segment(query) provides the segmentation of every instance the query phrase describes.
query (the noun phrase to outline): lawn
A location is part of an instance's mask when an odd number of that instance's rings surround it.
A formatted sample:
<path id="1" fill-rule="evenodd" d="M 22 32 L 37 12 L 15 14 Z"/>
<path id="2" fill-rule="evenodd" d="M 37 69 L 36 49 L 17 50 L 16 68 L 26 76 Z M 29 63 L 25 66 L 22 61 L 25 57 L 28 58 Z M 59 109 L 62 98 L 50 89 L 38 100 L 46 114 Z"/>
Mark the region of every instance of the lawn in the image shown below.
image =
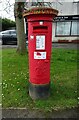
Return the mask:
<path id="1" fill-rule="evenodd" d="M 19 55 L 16 53 L 16 49 L 3 49 L 2 52 L 2 104 L 3 108 L 7 108 L 11 107 L 16 108 L 20 108 L 37 109 L 47 111 L 51 111 L 53 110 L 69 108 L 76 107 L 77 105 L 77 50 L 63 49 L 58 49 L 54 48 L 52 51 L 51 66 L 51 88 L 50 93 L 51 93 L 49 98 L 45 100 L 32 100 L 29 96 L 28 91 L 29 81 L 28 83 L 29 78 L 28 65 L 28 56 L 27 52 L 25 56 Z"/>

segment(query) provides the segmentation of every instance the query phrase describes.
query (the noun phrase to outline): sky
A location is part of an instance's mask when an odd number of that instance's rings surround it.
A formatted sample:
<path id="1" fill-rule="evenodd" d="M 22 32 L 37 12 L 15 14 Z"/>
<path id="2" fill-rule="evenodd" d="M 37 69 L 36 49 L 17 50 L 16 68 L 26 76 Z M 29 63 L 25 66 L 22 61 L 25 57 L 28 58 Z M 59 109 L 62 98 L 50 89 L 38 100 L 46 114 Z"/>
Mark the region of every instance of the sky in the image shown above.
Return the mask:
<path id="1" fill-rule="evenodd" d="M 0 0 L 0 17 L 5 18 L 11 19 L 11 20 L 15 21 L 14 14 L 14 4 L 15 0 Z M 71 2 L 76 1 L 74 2 L 78 1 L 79 1 L 79 0 L 49 0 L 51 2 L 55 1 L 53 2 L 57 1 L 66 2 Z M 49 1 L 47 0 L 45 0 L 45 2 Z M 34 1 L 35 1 L 36 0 L 34 0 Z"/>
<path id="2" fill-rule="evenodd" d="M 12 19 L 10 20 L 15 20 L 14 15 L 14 4 L 15 0 L 0 0 L 0 17 L 5 18 Z"/>

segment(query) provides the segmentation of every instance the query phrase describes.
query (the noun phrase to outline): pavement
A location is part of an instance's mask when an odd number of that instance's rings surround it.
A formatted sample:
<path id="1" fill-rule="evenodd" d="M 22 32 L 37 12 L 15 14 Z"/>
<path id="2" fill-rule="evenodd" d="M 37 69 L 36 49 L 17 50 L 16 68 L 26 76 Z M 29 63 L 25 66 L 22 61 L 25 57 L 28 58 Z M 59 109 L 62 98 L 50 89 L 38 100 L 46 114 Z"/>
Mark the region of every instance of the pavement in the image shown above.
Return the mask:
<path id="1" fill-rule="evenodd" d="M 68 109 L 64 110 L 52 110 L 52 112 L 45 112 L 38 110 L 32 109 L 34 110 L 29 110 L 26 108 L 24 108 L 20 109 L 22 108 L 18 109 L 14 108 L 15 109 L 11 109 L 7 108 L 9 109 L 2 109 L 2 118 L 53 118 L 51 119 L 58 118 L 73 119 L 77 120 L 78 118 L 79 120 L 79 108 Z"/>

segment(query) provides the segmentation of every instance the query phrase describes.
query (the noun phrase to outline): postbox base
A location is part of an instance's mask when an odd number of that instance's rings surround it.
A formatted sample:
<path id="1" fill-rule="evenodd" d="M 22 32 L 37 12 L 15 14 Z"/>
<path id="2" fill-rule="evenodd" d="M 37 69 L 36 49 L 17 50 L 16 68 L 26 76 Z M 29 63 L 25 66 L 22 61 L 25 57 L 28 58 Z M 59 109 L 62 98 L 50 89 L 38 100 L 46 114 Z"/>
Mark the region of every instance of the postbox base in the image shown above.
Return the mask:
<path id="1" fill-rule="evenodd" d="M 41 85 L 29 83 L 29 94 L 32 99 L 45 99 L 49 97 L 50 93 L 50 82 L 49 84 L 45 84 Z"/>

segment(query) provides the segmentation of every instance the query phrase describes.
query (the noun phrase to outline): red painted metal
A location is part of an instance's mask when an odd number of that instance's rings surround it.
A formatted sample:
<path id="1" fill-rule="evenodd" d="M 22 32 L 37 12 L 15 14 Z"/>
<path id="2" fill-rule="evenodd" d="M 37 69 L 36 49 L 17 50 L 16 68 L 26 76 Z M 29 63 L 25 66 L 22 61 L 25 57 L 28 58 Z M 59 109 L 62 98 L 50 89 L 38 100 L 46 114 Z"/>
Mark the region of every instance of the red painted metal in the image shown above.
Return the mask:
<path id="1" fill-rule="evenodd" d="M 29 14 L 26 16 L 24 17 L 27 17 L 28 25 L 28 41 L 29 45 L 28 43 L 29 59 L 29 74 L 30 78 L 29 81 L 33 84 L 40 84 L 38 85 L 45 84 L 49 84 L 50 82 L 50 61 L 51 57 L 52 41 L 52 21 L 55 16 L 55 14 L 40 14 L 36 13 L 38 14 Z M 45 40 L 45 45 L 43 49 L 39 48 L 41 49 L 36 49 L 36 37 L 39 36 L 44 36 Z M 46 58 L 42 59 L 39 59 L 39 58 L 42 54 L 42 51 L 45 55 L 46 53 Z M 35 59 L 34 57 L 34 53 L 38 56 L 38 59 Z"/>

